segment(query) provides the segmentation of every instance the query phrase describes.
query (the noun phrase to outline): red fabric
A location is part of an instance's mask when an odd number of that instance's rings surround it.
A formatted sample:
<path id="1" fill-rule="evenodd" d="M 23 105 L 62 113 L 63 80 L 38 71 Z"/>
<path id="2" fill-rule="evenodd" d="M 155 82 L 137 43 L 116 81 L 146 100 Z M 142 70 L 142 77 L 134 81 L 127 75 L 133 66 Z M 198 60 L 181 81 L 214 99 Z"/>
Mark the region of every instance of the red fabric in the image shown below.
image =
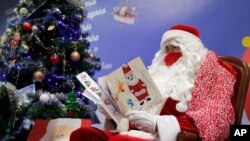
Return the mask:
<path id="1" fill-rule="evenodd" d="M 89 119 L 82 119 L 81 126 L 82 127 L 91 127 L 92 121 Z"/>
<path id="2" fill-rule="evenodd" d="M 178 102 L 178 101 L 171 98 L 168 98 L 165 103 L 161 112 L 160 115 L 174 115 L 177 119 L 179 123 L 181 130 L 193 132 L 197 132 L 197 130 L 192 120 L 184 113 L 182 113 L 176 110 L 176 105 Z"/>
<path id="3" fill-rule="evenodd" d="M 96 128 L 88 127 L 82 127 L 84 128 L 80 128 L 72 132 L 70 136 L 70 141 L 108 141 L 111 137 L 115 135 L 115 134 L 112 133 L 108 131 L 102 130 Z"/>
<path id="4" fill-rule="evenodd" d="M 48 123 L 49 123 L 49 120 L 37 119 L 33 127 L 32 128 L 32 129 L 28 137 L 27 141 L 37 141 L 41 139 L 46 131 Z"/>
<path id="5" fill-rule="evenodd" d="M 149 140 L 139 138 L 126 135 L 117 135 L 115 136 L 114 136 L 110 139 L 107 141 L 151 141 Z"/>
<path id="6" fill-rule="evenodd" d="M 219 141 L 227 139 L 229 135 L 230 124 L 234 124 L 234 110 L 231 102 L 231 98 L 233 94 L 235 80 L 235 76 L 234 76 L 220 64 L 218 60 L 218 56 L 213 52 L 209 52 L 209 53 L 201 66 L 199 71 L 197 74 L 193 89 L 192 90 L 192 99 L 191 99 L 188 111 L 186 113 L 194 122 L 196 126 L 200 136 L 203 141 Z"/>
<path id="7" fill-rule="evenodd" d="M 164 57 L 164 61 L 166 65 L 166 66 L 170 66 L 176 62 L 182 55 L 182 52 L 175 52 L 169 51 L 167 55 Z"/>
<path id="8" fill-rule="evenodd" d="M 70 140 L 71 141 L 148 141 L 150 140 L 140 139 L 142 138 L 132 137 L 127 135 L 123 135 L 115 134 L 105 130 L 101 130 L 97 128 L 91 127 L 82 127 L 84 128 L 80 128 L 71 133 Z"/>

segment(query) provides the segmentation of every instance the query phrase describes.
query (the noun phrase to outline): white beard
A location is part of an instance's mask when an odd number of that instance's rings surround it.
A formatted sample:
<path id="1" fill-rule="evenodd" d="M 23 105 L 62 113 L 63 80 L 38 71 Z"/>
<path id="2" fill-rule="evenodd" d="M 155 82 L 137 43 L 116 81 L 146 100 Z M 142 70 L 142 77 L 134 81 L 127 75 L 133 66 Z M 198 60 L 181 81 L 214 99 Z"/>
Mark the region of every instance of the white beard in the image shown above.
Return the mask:
<path id="1" fill-rule="evenodd" d="M 166 66 L 164 60 L 164 58 L 166 54 L 164 50 L 162 49 L 158 51 L 153 60 L 152 64 L 149 68 L 149 72 L 163 97 L 166 98 L 170 97 L 176 100 L 178 100 L 181 105 L 177 104 L 177 108 L 176 109 L 181 112 L 185 112 L 188 108 L 188 105 L 192 97 L 192 89 L 194 85 L 195 80 L 197 71 L 199 70 L 201 64 L 205 58 L 206 55 L 208 51 L 202 44 L 197 44 L 199 51 L 193 44 L 191 45 L 187 44 L 184 46 L 179 44 L 177 45 L 181 47 L 182 53 L 182 57 L 179 58 L 174 64 L 170 66 Z M 185 107 L 178 110 L 178 106 Z M 191 49 L 192 50 L 187 50 L 187 48 L 193 48 Z M 182 43 L 185 44 L 184 42 L 182 39 Z M 199 53 L 194 53 L 194 52 L 198 52 Z M 181 41 L 177 42 L 181 43 Z"/>

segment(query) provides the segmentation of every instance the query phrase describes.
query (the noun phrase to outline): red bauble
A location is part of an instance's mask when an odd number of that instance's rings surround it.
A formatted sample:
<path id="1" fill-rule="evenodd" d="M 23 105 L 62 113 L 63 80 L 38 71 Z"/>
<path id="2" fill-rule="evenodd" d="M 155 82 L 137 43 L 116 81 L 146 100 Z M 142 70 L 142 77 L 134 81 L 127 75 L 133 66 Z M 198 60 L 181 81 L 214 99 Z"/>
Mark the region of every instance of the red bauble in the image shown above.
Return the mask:
<path id="1" fill-rule="evenodd" d="M 23 24 L 23 29 L 27 31 L 31 31 L 32 27 L 32 25 L 30 24 L 31 23 L 25 22 Z"/>
<path id="2" fill-rule="evenodd" d="M 56 54 L 55 54 L 51 56 L 50 59 L 50 60 L 52 64 L 58 64 L 60 60 L 60 57 Z"/>

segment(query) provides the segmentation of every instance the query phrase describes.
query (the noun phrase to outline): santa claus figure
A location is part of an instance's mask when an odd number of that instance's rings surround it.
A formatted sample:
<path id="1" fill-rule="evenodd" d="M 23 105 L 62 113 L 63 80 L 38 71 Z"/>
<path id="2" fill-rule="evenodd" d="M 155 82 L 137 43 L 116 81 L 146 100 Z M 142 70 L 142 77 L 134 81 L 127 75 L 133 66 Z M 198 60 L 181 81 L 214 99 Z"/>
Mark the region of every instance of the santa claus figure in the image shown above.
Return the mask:
<path id="1" fill-rule="evenodd" d="M 233 93 L 233 89 L 235 81 L 235 71 L 219 59 L 215 52 L 208 50 L 203 44 L 200 39 L 199 31 L 193 27 L 185 25 L 176 25 L 164 33 L 161 40 L 160 49 L 156 54 L 148 70 L 166 101 L 159 115 L 153 115 L 143 111 L 129 111 L 126 115 L 129 122 L 133 125 L 134 129 L 129 128 L 129 131 L 123 131 L 117 134 L 97 129 L 86 129 L 83 131 L 76 131 L 71 135 L 74 136 L 81 135 L 82 137 L 91 136 L 96 137 L 97 133 L 99 139 L 105 141 L 125 140 L 128 141 L 146 140 L 163 141 L 175 141 L 180 130 L 190 131 L 198 134 L 201 139 L 205 141 L 220 141 L 228 139 L 230 126 L 234 121 L 234 112 L 231 100 Z M 117 125 L 118 127 L 127 125 L 122 123 Z"/>
<path id="2" fill-rule="evenodd" d="M 135 96 L 138 101 L 139 101 L 140 105 L 143 105 L 144 103 L 144 101 L 149 101 L 152 99 L 149 96 L 146 85 L 142 80 L 135 76 L 134 72 L 131 69 L 129 65 L 125 64 L 122 67 L 123 72 L 126 79 L 127 84 L 131 93 Z"/>

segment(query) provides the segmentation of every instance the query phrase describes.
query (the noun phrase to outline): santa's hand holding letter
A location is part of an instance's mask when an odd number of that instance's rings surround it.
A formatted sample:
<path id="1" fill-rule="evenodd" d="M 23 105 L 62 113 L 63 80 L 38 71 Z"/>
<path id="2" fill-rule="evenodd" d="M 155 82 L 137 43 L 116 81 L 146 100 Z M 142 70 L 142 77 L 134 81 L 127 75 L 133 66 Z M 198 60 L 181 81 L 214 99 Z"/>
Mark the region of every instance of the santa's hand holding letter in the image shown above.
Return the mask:
<path id="1" fill-rule="evenodd" d="M 215 52 L 209 50 L 205 47 L 200 39 L 199 31 L 194 27 L 186 25 L 175 25 L 163 34 L 160 46 L 160 50 L 156 53 L 151 65 L 148 70 L 159 90 L 165 100 L 165 103 L 159 115 L 153 115 L 143 111 L 130 111 L 125 114 L 130 124 L 134 127 L 127 131 L 123 131 L 119 133 L 112 133 L 106 130 L 94 129 L 80 129 L 72 133 L 72 141 L 74 137 L 85 138 L 84 140 L 89 141 L 84 137 L 88 136 L 91 137 L 91 133 L 97 140 L 91 139 L 90 140 L 98 141 L 108 141 L 123 140 L 132 141 L 136 140 L 146 141 L 150 140 L 159 141 L 175 141 L 179 132 L 182 130 L 193 132 L 198 134 L 201 139 L 205 141 L 219 141 L 228 139 L 229 135 L 229 127 L 234 121 L 234 111 L 231 102 L 231 98 L 233 94 L 233 88 L 235 81 L 235 72 L 231 69 L 226 68 L 219 59 Z"/>

